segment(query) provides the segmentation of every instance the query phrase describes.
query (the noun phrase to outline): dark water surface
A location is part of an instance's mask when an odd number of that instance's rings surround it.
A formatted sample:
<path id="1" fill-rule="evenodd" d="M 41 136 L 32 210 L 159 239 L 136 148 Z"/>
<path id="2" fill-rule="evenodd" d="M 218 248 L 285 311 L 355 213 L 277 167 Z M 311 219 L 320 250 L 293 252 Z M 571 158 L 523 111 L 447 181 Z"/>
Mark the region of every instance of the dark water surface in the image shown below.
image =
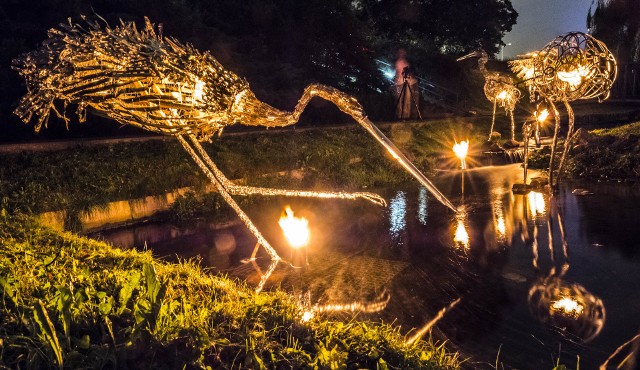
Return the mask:
<path id="1" fill-rule="evenodd" d="M 459 298 L 460 302 L 437 323 L 434 335 L 448 338 L 449 344 L 471 358 L 467 364 L 469 368 L 491 368 L 498 357 L 506 368 L 531 369 L 551 369 L 557 358 L 575 369 L 578 355 L 581 369 L 597 369 L 615 349 L 640 332 L 640 187 L 624 184 L 568 183 L 551 199 L 546 193 L 512 194 L 513 182 L 521 182 L 522 172 L 518 165 L 470 169 L 463 177 L 458 171 L 442 175 L 435 182 L 453 203 L 464 207 L 466 216 L 457 218 L 415 183 L 399 188 L 377 190 L 390 202 L 387 209 L 361 201 L 322 201 L 305 199 L 259 198 L 247 212 L 285 260 L 308 268 L 292 268 L 288 262 L 270 266 L 267 255 L 260 249 L 256 263 L 248 262 L 256 241 L 243 225 L 222 227 L 206 222 L 180 225 L 154 223 L 103 232 L 92 236 L 122 247 L 150 248 L 156 255 L 170 259 L 200 257 L 204 266 L 246 280 L 252 287 L 265 282 L 265 289 L 280 286 L 290 291 L 317 314 L 322 312 L 349 318 L 356 312 L 361 319 L 393 321 L 407 332 L 430 321 L 440 309 Z M 311 241 L 304 251 L 291 251 L 277 223 L 284 205 L 291 205 L 295 213 L 308 219 L 311 229 Z M 629 352 L 625 350 L 613 363 L 617 363 Z M 264 279 L 271 266 L 274 272 Z"/>

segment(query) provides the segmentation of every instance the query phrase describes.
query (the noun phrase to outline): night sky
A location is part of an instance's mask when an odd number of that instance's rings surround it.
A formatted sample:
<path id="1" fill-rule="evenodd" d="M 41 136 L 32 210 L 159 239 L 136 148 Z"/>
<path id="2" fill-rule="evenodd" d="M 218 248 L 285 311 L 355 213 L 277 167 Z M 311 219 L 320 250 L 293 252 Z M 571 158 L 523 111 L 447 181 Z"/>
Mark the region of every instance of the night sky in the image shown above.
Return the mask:
<path id="1" fill-rule="evenodd" d="M 511 58 L 517 55 L 540 49 L 558 35 L 572 31 L 579 31 L 586 32 L 586 19 L 592 0 L 512 0 L 513 7 L 518 13 L 518 19 L 511 32 L 507 33 L 503 39 L 505 44 L 509 43 L 513 44 L 504 48 L 504 59 Z"/>

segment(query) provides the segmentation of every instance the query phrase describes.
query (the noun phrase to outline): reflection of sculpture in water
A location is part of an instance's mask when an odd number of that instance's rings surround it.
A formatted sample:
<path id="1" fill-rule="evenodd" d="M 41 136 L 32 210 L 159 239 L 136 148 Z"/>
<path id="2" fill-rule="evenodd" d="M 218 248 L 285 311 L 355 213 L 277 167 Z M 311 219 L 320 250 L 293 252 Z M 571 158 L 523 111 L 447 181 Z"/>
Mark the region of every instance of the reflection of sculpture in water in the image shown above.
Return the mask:
<path id="1" fill-rule="evenodd" d="M 613 55 L 607 48 L 605 44 L 589 35 L 579 32 L 572 32 L 557 37 L 545 46 L 541 51 L 527 54 L 510 63 L 512 70 L 522 79 L 529 88 L 530 97 L 532 101 L 538 103 L 538 97 L 544 100 L 555 120 L 555 125 L 551 156 L 549 165 L 550 185 L 555 188 L 562 175 L 562 170 L 571 143 L 574 126 L 574 114 L 569 102 L 581 99 L 597 98 L 602 101 L 608 98 L 617 73 L 617 66 Z M 563 102 L 568 113 L 568 125 L 567 134 L 561 159 L 556 171 L 554 167 L 554 160 L 560 121 L 559 113 L 553 102 Z M 554 184 L 554 171 L 557 172 L 557 179 Z"/>
<path id="2" fill-rule="evenodd" d="M 15 68 L 26 80 L 28 91 L 14 112 L 26 122 L 30 121 L 33 115 L 37 116 L 36 131 L 47 124 L 51 111 L 66 121 L 65 112 L 60 113 L 54 105 L 55 101 L 62 101 L 65 108 L 69 103 L 77 104 L 77 111 L 81 121 L 85 121 L 87 108 L 124 124 L 129 124 L 149 131 L 175 136 L 184 148 L 273 259 L 278 260 L 279 256 L 230 195 L 245 195 L 294 196 L 319 198 L 364 199 L 383 206 L 386 202 L 378 194 L 287 190 L 236 185 L 225 177 L 199 143 L 221 133 L 226 126 L 238 123 L 254 126 L 281 127 L 295 124 L 309 101 L 316 96 L 330 101 L 353 118 L 389 151 L 394 158 L 441 202 L 455 211 L 454 207 L 366 116 L 360 104 L 352 97 L 331 87 L 315 84 L 307 87 L 293 112 L 280 111 L 258 100 L 250 89 L 247 82 L 226 69 L 208 53 L 202 53 L 189 45 L 158 34 L 147 18 L 144 29 L 138 30 L 133 22 L 123 22 L 115 28 L 89 21 L 83 26 L 69 22 L 49 31 L 49 37 L 39 49 L 24 55 L 14 61 Z"/>
<path id="3" fill-rule="evenodd" d="M 521 96 L 521 92 L 515 85 L 513 80 L 510 76 L 497 72 L 491 72 L 487 70 L 486 65 L 488 61 L 488 54 L 482 49 L 478 49 L 471 53 L 457 59 L 459 61 L 469 58 L 478 57 L 478 66 L 480 71 L 485 79 L 484 90 L 485 95 L 488 100 L 493 103 L 493 110 L 492 121 L 489 136 L 490 140 L 494 128 L 496 107 L 499 103 L 509 115 L 511 123 L 511 140 L 515 142 L 515 122 L 513 114 L 515 107 Z"/>
<path id="4" fill-rule="evenodd" d="M 542 322 L 559 328 L 582 339 L 587 342 L 595 338 L 600 332 L 604 326 L 606 314 L 602 300 L 586 290 L 582 285 L 567 282 L 562 279 L 569 268 L 568 253 L 562 218 L 555 205 L 551 204 L 551 213 L 546 215 L 548 232 L 548 248 L 552 266 L 548 274 L 541 275 L 530 289 L 528 295 L 528 301 L 530 309 L 534 316 Z M 562 257 L 560 271 L 556 272 L 556 251 L 553 241 L 553 227 L 551 214 L 556 214 L 562 245 Z M 533 258 L 532 263 L 536 272 L 540 272 L 539 264 L 538 237 L 537 223 L 535 219 L 532 244 Z M 541 202 L 532 196 L 533 204 L 529 205 L 533 218 L 540 214 Z"/>

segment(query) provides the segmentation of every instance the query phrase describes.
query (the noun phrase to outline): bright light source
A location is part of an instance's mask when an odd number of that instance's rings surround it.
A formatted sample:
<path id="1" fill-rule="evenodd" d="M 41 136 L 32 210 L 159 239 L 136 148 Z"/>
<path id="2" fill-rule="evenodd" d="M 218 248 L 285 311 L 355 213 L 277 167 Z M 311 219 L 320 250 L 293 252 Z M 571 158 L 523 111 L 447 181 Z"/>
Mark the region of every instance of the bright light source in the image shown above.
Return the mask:
<path id="1" fill-rule="evenodd" d="M 508 94 L 506 90 L 504 90 L 500 92 L 497 96 L 498 99 L 500 100 L 504 100 L 506 99 Z"/>
<path id="2" fill-rule="evenodd" d="M 465 250 L 469 248 L 470 244 L 470 241 L 468 233 L 465 226 L 463 218 L 459 218 L 457 222 L 457 225 L 453 241 L 458 245 L 462 246 Z"/>
<path id="3" fill-rule="evenodd" d="M 544 215 L 546 210 L 545 202 L 543 194 L 535 191 L 532 191 L 528 193 L 529 207 L 532 217 L 539 215 Z"/>
<path id="4" fill-rule="evenodd" d="M 538 111 L 534 112 L 534 116 L 535 116 L 537 121 L 541 123 L 542 123 L 548 118 L 549 114 L 548 110 L 546 109 L 539 113 L 537 112 Z"/>
<path id="5" fill-rule="evenodd" d="M 564 297 L 559 300 L 554 302 L 551 307 L 554 312 L 558 311 L 566 315 L 576 318 L 582 314 L 584 307 L 574 299 L 570 297 Z"/>
<path id="6" fill-rule="evenodd" d="M 453 147 L 453 150 L 455 154 L 461 161 L 461 169 L 466 169 L 466 157 L 468 152 L 469 142 L 467 139 L 466 141 L 462 141 L 459 143 L 456 142 Z"/>
<path id="7" fill-rule="evenodd" d="M 310 232 L 307 219 L 294 217 L 294 214 L 291 208 L 287 205 L 279 221 L 279 224 L 283 231 L 285 236 L 289 243 L 294 248 L 300 248 L 305 246 L 309 242 L 310 236 Z"/>

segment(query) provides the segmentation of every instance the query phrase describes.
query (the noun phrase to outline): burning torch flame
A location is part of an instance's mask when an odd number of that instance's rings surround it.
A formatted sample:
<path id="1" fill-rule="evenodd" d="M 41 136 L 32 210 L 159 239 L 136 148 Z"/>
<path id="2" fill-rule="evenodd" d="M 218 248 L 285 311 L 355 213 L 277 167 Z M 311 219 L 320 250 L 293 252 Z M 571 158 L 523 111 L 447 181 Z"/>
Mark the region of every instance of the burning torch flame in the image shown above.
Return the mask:
<path id="1" fill-rule="evenodd" d="M 295 217 L 291 208 L 287 205 L 279 221 L 279 224 L 283 231 L 285 236 L 289 243 L 294 248 L 300 248 L 304 246 L 308 243 L 310 236 L 310 231 L 308 225 L 308 220 L 303 217 L 299 218 Z"/>
<path id="2" fill-rule="evenodd" d="M 537 121 L 541 123 L 542 123 L 548 118 L 549 114 L 548 110 L 546 109 L 545 109 L 539 113 L 537 112 L 538 111 L 534 112 L 534 116 L 535 116 Z"/>
<path id="3" fill-rule="evenodd" d="M 552 307 L 551 307 L 554 312 L 559 311 L 564 314 L 576 318 L 582 314 L 584 307 L 575 300 L 569 297 L 564 297 L 557 301 L 553 302 Z"/>
<path id="4" fill-rule="evenodd" d="M 455 142 L 454 147 L 453 145 L 453 150 L 455 154 L 461 161 L 461 169 L 466 169 L 466 158 L 468 150 L 469 142 L 467 139 L 466 141 L 462 141 L 459 143 Z"/>

